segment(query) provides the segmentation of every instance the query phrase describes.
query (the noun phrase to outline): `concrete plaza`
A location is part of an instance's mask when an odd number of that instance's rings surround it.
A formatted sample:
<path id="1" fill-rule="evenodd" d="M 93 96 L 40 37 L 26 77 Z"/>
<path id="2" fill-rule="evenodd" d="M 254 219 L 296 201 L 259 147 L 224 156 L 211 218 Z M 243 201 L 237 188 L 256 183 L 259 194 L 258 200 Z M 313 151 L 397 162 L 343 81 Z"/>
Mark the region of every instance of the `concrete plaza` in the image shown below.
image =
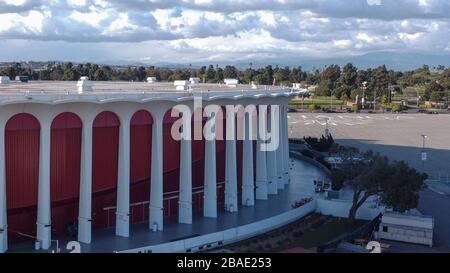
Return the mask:
<path id="1" fill-rule="evenodd" d="M 331 114 L 315 113 L 289 113 L 289 129 L 290 137 L 302 138 L 304 136 L 321 137 L 327 125 L 333 137 L 339 144 L 353 146 L 363 150 L 371 149 L 389 157 L 390 159 L 407 161 L 409 165 L 421 171 L 423 166 L 421 161 L 422 143 L 422 134 L 426 135 L 425 148 L 428 156 L 423 168 L 430 178 L 429 187 L 421 194 L 419 208 L 423 213 L 434 216 L 436 227 L 436 246 L 450 251 L 450 218 L 447 210 L 442 208 L 450 208 L 450 167 L 450 115 L 446 114 L 435 115 L 427 114 L 371 114 L 355 113 L 347 114 L 335 113 Z"/>

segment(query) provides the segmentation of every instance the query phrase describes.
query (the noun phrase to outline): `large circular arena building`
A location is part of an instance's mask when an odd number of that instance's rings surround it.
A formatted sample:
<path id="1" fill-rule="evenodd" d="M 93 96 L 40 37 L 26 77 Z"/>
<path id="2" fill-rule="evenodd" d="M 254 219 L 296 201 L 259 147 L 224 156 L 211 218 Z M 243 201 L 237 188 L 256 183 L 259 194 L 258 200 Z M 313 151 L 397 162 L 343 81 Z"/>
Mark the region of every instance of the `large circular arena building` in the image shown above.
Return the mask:
<path id="1" fill-rule="evenodd" d="M 85 244 L 95 243 L 94 231 L 114 230 L 114 236 L 129 238 L 134 233 L 129 230 L 138 223 L 145 223 L 148 233 L 164 232 L 166 219 L 176 218 L 179 223 L 191 225 L 195 213 L 212 218 L 217 217 L 218 212 L 239 213 L 239 206 L 252 206 L 256 200 L 265 200 L 289 182 L 289 163 L 287 103 L 296 94 L 295 90 L 272 86 L 198 84 L 180 83 L 176 86 L 172 83 L 126 82 L 85 82 L 35 82 L 26 83 L 12 82 L 0 86 L 0 252 L 4 252 L 16 244 L 33 240 L 38 248 L 50 249 L 54 238 L 67 238 L 68 230 L 76 226 L 78 241 Z M 258 128 L 260 119 L 253 119 L 255 124 L 248 122 L 238 123 L 239 114 L 226 111 L 225 105 L 257 105 L 257 115 L 267 115 L 259 105 L 278 106 L 277 124 L 279 129 L 280 143 L 275 151 L 262 151 L 258 145 L 261 139 L 228 140 L 223 138 L 208 140 L 202 135 L 200 139 L 174 140 L 171 131 L 178 118 L 170 114 L 175 105 L 186 105 L 192 112 L 189 125 L 193 135 L 211 119 L 224 127 L 228 119 L 233 119 L 233 130 L 239 131 L 238 124 L 244 124 L 243 132 L 250 127 Z M 209 117 L 201 113 L 207 106 L 212 104 L 221 106 L 225 114 Z M 203 100 L 200 107 L 195 106 L 195 98 Z"/>

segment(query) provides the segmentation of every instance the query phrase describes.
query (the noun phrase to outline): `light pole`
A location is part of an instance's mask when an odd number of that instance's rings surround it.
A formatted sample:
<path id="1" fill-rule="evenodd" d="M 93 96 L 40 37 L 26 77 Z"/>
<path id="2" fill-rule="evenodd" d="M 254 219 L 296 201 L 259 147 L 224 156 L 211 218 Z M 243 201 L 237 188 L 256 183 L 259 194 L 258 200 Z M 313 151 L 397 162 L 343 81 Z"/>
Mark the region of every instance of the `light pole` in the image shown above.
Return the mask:
<path id="1" fill-rule="evenodd" d="M 419 89 L 417 89 L 417 108 L 419 108 L 420 104 L 420 100 Z"/>
<path id="2" fill-rule="evenodd" d="M 374 96 L 373 99 L 373 109 L 375 112 L 376 104 L 376 98 L 377 98 L 376 94 L 376 90 L 374 87 L 373 96 Z"/>
<path id="3" fill-rule="evenodd" d="M 427 137 L 428 136 L 423 134 L 421 135 L 422 139 L 422 152 L 421 156 L 422 164 L 422 172 L 425 173 L 425 162 L 427 159 L 427 153 L 425 151 L 425 141 Z"/>
<path id="4" fill-rule="evenodd" d="M 303 113 L 304 107 L 304 103 L 305 95 L 306 94 L 302 93 L 302 102 L 301 107 Z"/>
<path id="5" fill-rule="evenodd" d="M 330 90 L 330 112 L 332 112 L 332 107 L 333 95 L 333 91 L 335 90 Z"/>
<path id="6" fill-rule="evenodd" d="M 330 131 L 328 125 L 329 119 L 331 118 L 327 117 L 325 118 L 326 124 L 325 133 L 325 137 L 328 137 L 330 135 Z"/>
<path id="7" fill-rule="evenodd" d="M 361 84 L 363 85 L 362 90 L 363 91 L 362 98 L 362 109 L 366 108 L 365 107 L 365 93 L 367 86 L 367 81 L 365 81 Z"/>

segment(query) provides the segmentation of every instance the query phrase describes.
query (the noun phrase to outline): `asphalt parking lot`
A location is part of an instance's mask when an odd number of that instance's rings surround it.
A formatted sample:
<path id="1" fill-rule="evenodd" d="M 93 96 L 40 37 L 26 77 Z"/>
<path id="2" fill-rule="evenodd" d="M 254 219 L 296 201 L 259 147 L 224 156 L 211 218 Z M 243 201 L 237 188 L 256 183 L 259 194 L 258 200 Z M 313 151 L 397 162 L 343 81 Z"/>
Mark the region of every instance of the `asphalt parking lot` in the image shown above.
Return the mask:
<path id="1" fill-rule="evenodd" d="M 320 138 L 327 126 L 330 130 L 332 135 L 337 142 L 341 144 L 357 147 L 361 150 L 371 149 L 387 156 L 393 160 L 402 160 L 407 161 L 409 165 L 421 171 L 423 169 L 434 183 L 421 194 L 419 208 L 423 213 L 433 215 L 435 219 L 436 229 L 436 246 L 446 251 L 450 251 L 450 216 L 449 212 L 450 206 L 450 115 L 446 114 L 437 115 L 421 114 L 382 114 L 336 113 L 332 114 L 314 113 L 289 113 L 289 133 L 291 137 L 315 136 Z M 425 149 L 428 158 L 422 166 L 421 157 L 423 139 L 422 135 L 426 135 L 425 144 Z M 441 208 L 449 208 L 444 210 Z M 439 185 L 439 187 L 432 186 Z"/>

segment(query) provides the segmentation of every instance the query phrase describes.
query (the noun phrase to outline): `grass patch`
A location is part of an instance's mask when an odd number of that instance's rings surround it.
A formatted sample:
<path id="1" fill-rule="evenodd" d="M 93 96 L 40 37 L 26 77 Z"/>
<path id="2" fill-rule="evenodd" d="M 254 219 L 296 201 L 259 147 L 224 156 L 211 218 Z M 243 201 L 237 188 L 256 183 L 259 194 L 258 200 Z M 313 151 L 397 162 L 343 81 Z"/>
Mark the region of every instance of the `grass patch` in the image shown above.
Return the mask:
<path id="1" fill-rule="evenodd" d="M 294 247 L 313 248 L 329 242 L 345 233 L 347 233 L 355 230 L 363 225 L 368 222 L 359 220 L 355 220 L 353 224 L 349 224 L 349 222 L 345 219 L 337 218 L 333 218 L 333 219 L 314 230 L 313 231 L 304 233 L 304 235 L 299 238 L 294 239 L 294 241 L 290 244 L 290 248 Z"/>
<path id="2" fill-rule="evenodd" d="M 303 104 L 306 108 L 308 105 L 315 104 L 321 107 L 329 107 L 330 105 L 330 97 L 316 97 L 311 99 L 307 98 L 303 99 Z M 333 102 L 333 107 L 343 105 L 344 103 L 343 101 L 333 97 L 332 104 Z M 290 105 L 302 105 L 302 99 L 294 99 L 289 102 Z"/>

